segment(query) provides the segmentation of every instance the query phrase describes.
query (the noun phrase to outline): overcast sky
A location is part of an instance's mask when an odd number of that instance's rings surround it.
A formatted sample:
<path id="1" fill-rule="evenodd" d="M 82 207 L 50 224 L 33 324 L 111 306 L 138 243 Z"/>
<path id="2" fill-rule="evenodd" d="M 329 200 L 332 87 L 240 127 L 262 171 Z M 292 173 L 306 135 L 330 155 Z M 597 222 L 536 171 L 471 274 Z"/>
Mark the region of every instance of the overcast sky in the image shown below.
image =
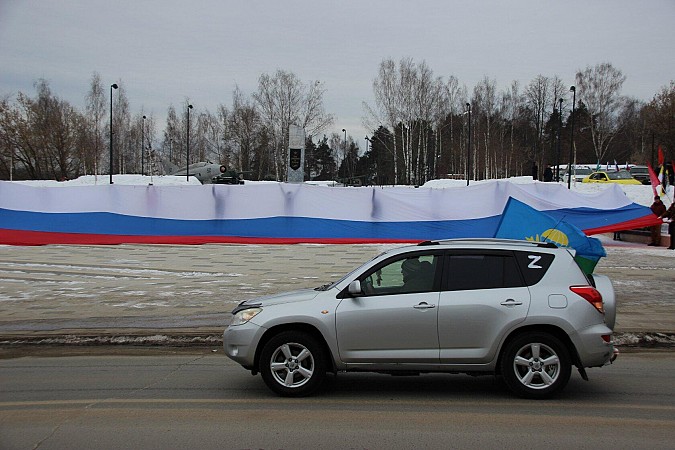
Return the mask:
<path id="1" fill-rule="evenodd" d="M 675 76 L 675 0 L 507 0 L 386 1 L 352 0 L 333 1 L 253 0 L 194 1 L 93 0 L 0 0 L 0 95 L 14 95 L 19 91 L 35 96 L 34 81 L 44 77 L 55 94 L 82 109 L 93 71 L 100 73 L 105 87 L 120 80 L 124 84 L 133 115 L 142 111 L 157 118 L 158 131 L 163 129 L 168 105 L 180 108 L 188 97 L 195 109 L 215 112 L 219 103 L 231 108 L 232 92 L 237 83 L 247 96 L 256 90 L 260 74 L 274 74 L 278 68 L 292 72 L 305 82 L 317 80 L 324 83 L 326 111 L 336 116 L 335 126 L 325 133 L 347 131 L 361 147 L 369 131 L 362 126 L 363 101 L 373 105 L 372 84 L 382 59 L 410 57 L 416 62 L 425 61 L 437 77 L 454 76 L 470 90 L 486 76 L 496 80 L 499 90 L 505 89 L 516 79 L 524 86 L 537 75 L 558 76 L 567 84 L 573 84 L 577 70 L 608 61 L 627 75 L 622 94 L 648 101 Z"/>

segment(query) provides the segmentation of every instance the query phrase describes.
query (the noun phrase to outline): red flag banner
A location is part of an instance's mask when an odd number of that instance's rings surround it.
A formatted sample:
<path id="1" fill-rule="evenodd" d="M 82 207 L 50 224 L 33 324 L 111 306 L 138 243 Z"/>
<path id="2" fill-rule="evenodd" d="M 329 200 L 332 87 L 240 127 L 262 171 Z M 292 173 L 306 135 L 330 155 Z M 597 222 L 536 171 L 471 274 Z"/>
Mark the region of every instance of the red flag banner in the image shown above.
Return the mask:
<path id="1" fill-rule="evenodd" d="M 665 160 L 663 151 L 660 145 L 659 144 L 658 151 L 658 160 L 659 166 L 661 166 L 663 165 Z"/>
<path id="2" fill-rule="evenodd" d="M 657 196 L 657 188 L 660 184 L 660 182 L 657 176 L 650 163 L 647 163 L 648 170 L 651 184 L 654 196 Z"/>

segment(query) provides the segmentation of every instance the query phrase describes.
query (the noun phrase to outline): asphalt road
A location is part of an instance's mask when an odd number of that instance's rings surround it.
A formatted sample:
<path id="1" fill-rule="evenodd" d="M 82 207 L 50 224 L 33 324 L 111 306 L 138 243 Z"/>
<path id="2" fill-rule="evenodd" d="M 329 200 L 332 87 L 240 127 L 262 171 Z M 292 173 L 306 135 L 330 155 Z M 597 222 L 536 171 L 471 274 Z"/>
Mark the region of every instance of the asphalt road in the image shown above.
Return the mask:
<path id="1" fill-rule="evenodd" d="M 576 372 L 560 398 L 548 401 L 528 401 L 512 397 L 494 378 L 444 374 L 400 377 L 372 374 L 339 374 L 319 396 L 303 399 L 283 399 L 270 394 L 259 376 L 254 377 L 225 357 L 218 348 L 175 352 L 165 349 L 99 348 L 100 355 L 20 357 L 0 360 L 0 449 L 216 448 L 264 449 L 341 448 L 355 449 L 404 448 L 672 448 L 675 437 L 675 353 L 666 351 L 622 354 L 613 366 L 589 370 L 590 382 L 584 382 Z M 136 355 L 120 354 L 132 350 Z"/>

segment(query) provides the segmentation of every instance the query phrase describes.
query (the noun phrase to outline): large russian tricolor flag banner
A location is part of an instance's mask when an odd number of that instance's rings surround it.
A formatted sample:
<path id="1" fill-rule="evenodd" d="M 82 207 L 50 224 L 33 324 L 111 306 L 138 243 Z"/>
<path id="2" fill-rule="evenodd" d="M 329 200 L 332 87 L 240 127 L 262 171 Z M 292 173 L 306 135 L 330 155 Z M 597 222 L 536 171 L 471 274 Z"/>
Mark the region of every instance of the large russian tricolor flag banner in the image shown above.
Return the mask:
<path id="1" fill-rule="evenodd" d="M 176 244 L 228 243 L 388 243 L 471 237 L 494 237 L 507 200 L 512 197 L 551 216 L 575 225 L 589 235 L 647 226 L 658 222 L 649 208 L 631 202 L 617 185 L 593 196 L 574 193 L 555 183 L 514 184 L 507 181 L 481 182 L 468 187 L 432 188 L 386 187 L 333 187 L 280 183 L 257 183 L 242 185 L 135 186 L 131 185 L 107 185 L 60 187 L 37 187 L 9 182 L 0 182 L 0 244 L 20 245 L 153 243 Z"/>

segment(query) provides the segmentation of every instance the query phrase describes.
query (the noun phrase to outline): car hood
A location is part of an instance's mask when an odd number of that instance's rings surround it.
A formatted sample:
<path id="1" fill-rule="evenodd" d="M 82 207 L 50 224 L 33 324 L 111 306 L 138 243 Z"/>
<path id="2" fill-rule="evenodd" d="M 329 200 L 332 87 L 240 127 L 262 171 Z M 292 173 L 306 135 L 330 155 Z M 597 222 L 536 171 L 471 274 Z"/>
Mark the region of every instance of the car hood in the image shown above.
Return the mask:
<path id="1" fill-rule="evenodd" d="M 306 301 L 311 300 L 317 296 L 320 292 L 313 289 L 303 289 L 294 291 L 271 295 L 270 296 L 260 297 L 248 300 L 242 303 L 242 305 L 251 306 L 262 306 L 262 307 L 285 303 Z"/>

